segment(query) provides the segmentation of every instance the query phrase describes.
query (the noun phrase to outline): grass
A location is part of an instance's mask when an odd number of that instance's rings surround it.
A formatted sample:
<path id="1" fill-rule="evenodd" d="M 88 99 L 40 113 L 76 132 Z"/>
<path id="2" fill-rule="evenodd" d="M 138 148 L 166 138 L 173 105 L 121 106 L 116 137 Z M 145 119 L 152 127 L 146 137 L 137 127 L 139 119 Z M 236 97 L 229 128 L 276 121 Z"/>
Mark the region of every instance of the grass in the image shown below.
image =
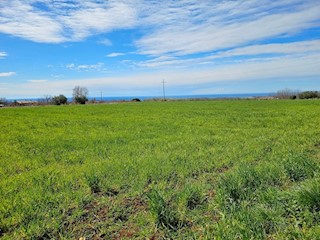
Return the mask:
<path id="1" fill-rule="evenodd" d="M 240 100 L 220 101 L 149 102 L 100 105 L 56 106 L 0 109 L 0 143 L 0 239 L 78 239 L 82 236 L 91 239 L 317 239 L 320 234 L 320 178 L 319 174 L 320 160 L 320 100 L 275 101 Z"/>

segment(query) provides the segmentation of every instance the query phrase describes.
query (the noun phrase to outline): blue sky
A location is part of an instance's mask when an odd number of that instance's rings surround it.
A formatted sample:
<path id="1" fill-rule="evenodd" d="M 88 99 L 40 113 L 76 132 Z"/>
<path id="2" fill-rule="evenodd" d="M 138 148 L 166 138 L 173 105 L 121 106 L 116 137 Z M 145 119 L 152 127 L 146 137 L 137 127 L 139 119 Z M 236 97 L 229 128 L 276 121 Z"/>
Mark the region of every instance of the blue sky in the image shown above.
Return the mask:
<path id="1" fill-rule="evenodd" d="M 166 90 L 168 95 L 210 94 L 274 92 L 286 88 L 304 90 L 320 90 L 320 1 L 312 0 L 238 0 L 211 1 L 207 0 L 165 0 L 161 1 L 149 0 L 40 0 L 0 0 L 0 97 L 13 98 L 40 98 L 46 95 L 64 94 L 71 97 L 73 87 L 78 85 L 87 87 L 91 96 L 100 96 L 100 92 L 105 96 L 162 96 L 162 80 L 166 80 Z"/>

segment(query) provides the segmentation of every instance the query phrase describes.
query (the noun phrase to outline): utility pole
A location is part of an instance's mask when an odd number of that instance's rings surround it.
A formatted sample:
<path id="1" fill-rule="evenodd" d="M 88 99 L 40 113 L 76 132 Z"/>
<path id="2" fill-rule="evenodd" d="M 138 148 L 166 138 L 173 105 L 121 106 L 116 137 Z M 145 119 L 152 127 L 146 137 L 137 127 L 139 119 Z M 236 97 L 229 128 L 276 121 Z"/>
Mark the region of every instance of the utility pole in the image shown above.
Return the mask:
<path id="1" fill-rule="evenodd" d="M 100 93 L 100 100 L 102 103 L 102 90 Z"/>
<path id="2" fill-rule="evenodd" d="M 165 83 L 167 83 L 163 80 L 162 79 L 163 89 L 163 100 L 165 100 Z"/>

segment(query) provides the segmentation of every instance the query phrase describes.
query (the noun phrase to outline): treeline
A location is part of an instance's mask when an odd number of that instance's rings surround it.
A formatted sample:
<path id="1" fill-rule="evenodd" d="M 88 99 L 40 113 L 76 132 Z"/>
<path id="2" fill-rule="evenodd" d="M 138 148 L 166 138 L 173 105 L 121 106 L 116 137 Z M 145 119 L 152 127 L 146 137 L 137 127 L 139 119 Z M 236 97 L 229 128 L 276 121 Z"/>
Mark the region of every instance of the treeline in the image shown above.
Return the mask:
<path id="1" fill-rule="evenodd" d="M 281 99 L 309 99 L 320 98 L 320 92 L 318 91 L 304 91 L 302 92 L 298 90 L 283 89 L 283 90 L 278 91 L 275 96 L 276 98 Z"/>
<path id="2" fill-rule="evenodd" d="M 45 95 L 44 98 L 38 99 L 37 101 L 31 100 L 20 100 L 8 101 L 4 98 L 0 98 L 0 107 L 5 106 L 18 106 L 39 105 L 61 105 L 68 104 L 68 99 L 65 95 L 61 94 L 56 96 Z M 84 104 L 89 101 L 88 98 L 88 89 L 85 87 L 79 86 L 77 86 L 73 88 L 73 95 L 72 102 L 76 104 Z"/>

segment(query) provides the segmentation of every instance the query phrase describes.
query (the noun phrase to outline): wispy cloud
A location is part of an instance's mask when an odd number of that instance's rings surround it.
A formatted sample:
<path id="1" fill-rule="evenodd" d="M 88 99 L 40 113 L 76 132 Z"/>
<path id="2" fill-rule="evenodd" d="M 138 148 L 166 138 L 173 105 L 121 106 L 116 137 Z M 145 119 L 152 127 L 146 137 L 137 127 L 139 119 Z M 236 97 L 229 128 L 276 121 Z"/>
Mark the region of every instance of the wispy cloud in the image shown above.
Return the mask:
<path id="1" fill-rule="evenodd" d="M 104 65 L 104 63 L 98 62 L 100 63 L 92 64 L 77 64 L 71 63 L 66 65 L 66 68 L 70 70 L 85 71 L 101 71 L 105 70 Z"/>
<path id="2" fill-rule="evenodd" d="M 104 40 L 100 40 L 98 43 L 102 44 L 106 46 L 112 46 L 113 45 L 111 41 L 112 40 L 106 39 L 102 39 Z"/>
<path id="3" fill-rule="evenodd" d="M 49 81 L 47 80 L 43 80 L 45 79 L 41 80 L 42 79 L 38 80 L 28 80 L 28 82 L 33 83 L 44 83 Z"/>
<path id="4" fill-rule="evenodd" d="M 0 72 L 0 77 L 10 77 L 16 74 L 15 72 Z"/>
<path id="5" fill-rule="evenodd" d="M 309 41 L 303 41 L 286 43 L 268 44 L 251 45 L 251 46 L 235 48 L 230 50 L 219 51 L 215 53 L 197 57 L 182 58 L 170 56 L 166 56 L 156 57 L 149 60 L 136 62 L 133 64 L 146 68 L 155 68 L 172 66 L 189 67 L 201 64 L 228 63 L 237 61 L 234 57 L 242 57 L 241 61 L 269 61 L 280 56 L 290 56 L 294 58 L 298 55 L 311 55 L 320 53 L 320 40 L 313 40 Z"/>
<path id="6" fill-rule="evenodd" d="M 0 52 L 0 59 L 4 58 L 8 56 L 6 52 Z"/>
<path id="7" fill-rule="evenodd" d="M 144 36 L 136 42 L 139 49 L 140 53 L 151 55 L 161 55 L 165 54 L 184 55 L 202 52 L 209 52 L 242 45 L 278 36 L 291 35 L 314 26 L 318 26 L 320 4 L 313 1 L 305 1 L 303 3 L 296 1 L 281 0 L 276 3 L 278 10 L 274 10 L 275 4 L 268 1 L 225 1 L 221 2 L 209 1 L 191 5 L 191 9 L 181 7 L 180 11 L 171 7 L 167 10 L 160 10 L 160 13 L 154 16 L 147 16 L 150 22 L 160 22 L 159 15 L 163 14 L 162 19 L 169 19 L 164 24 L 153 30 L 153 32 Z M 173 4 L 176 8 L 182 3 Z M 179 22 L 177 18 L 181 19 Z"/>
<path id="8" fill-rule="evenodd" d="M 31 4 L 24 1 L 14 0 L 6 0 L 0 2 L 0 32 L 16 36 L 37 42 L 50 42 L 54 43 L 66 41 L 67 40 L 61 33 L 63 30 L 63 26 L 53 17 L 47 14 L 42 11 L 36 10 Z"/>
<path id="9" fill-rule="evenodd" d="M 108 57 L 116 57 L 126 55 L 123 53 L 111 53 L 106 56 Z"/>
<path id="10" fill-rule="evenodd" d="M 280 0 L 276 1 L 258 0 L 235 1 L 231 0 L 221 1 L 203 1 L 191 0 L 179 1 L 163 0 L 159 8 L 159 1 L 135 0 L 131 1 L 121 0 L 100 1 L 90 0 L 86 1 L 74 0 L 69 1 L 63 0 L 56 1 L 18 0 L 1 0 L 0 5 L 0 32 L 13 35 L 33 41 L 55 43 L 70 41 L 79 41 L 91 36 L 116 30 L 131 28 L 139 28 L 143 34 L 135 43 L 139 53 L 150 55 L 159 55 L 168 54 L 183 55 L 201 52 L 213 51 L 238 46 L 276 36 L 288 36 L 314 26 L 319 26 L 320 2 L 312 0 Z M 110 41 L 106 39 L 105 44 L 110 45 Z"/>
<path id="11" fill-rule="evenodd" d="M 59 43 L 69 41 L 80 41 L 92 35 L 111 31 L 116 29 L 132 27 L 136 21 L 136 9 L 123 1 L 96 1 L 92 0 L 86 1 L 75 0 L 69 1 L 42 1 L 32 0 L 28 1 L 20 0 L 4 0 L 0 2 L 0 32 L 16 36 L 36 42 L 53 43 Z"/>

